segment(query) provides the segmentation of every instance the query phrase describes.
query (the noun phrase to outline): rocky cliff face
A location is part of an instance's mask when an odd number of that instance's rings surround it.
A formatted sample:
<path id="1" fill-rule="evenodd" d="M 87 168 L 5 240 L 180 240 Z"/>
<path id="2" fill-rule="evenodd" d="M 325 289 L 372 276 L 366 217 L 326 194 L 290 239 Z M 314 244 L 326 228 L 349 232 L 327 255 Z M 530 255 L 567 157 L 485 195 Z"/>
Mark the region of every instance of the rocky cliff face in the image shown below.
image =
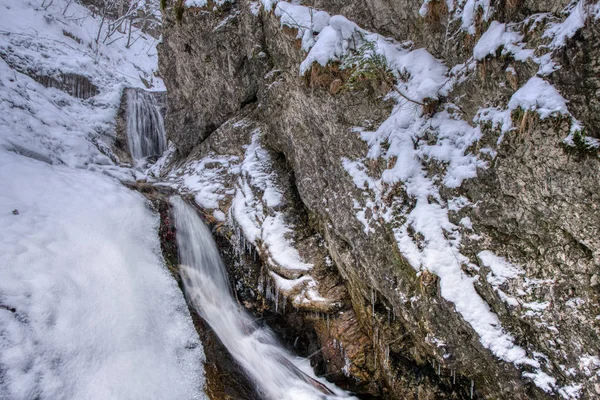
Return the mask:
<path id="1" fill-rule="evenodd" d="M 290 344 L 310 355 L 328 378 L 365 396 L 390 399 L 477 398 L 593 398 L 600 395 L 599 323 L 600 241 L 598 130 L 600 73 L 598 47 L 600 6 L 589 2 L 478 2 L 378 0 L 366 1 L 309 0 L 301 6 L 284 2 L 239 0 L 198 2 L 192 7 L 167 0 L 160 56 L 161 72 L 168 90 L 167 132 L 175 147 L 159 163 L 164 180 L 190 193 L 215 223 L 222 238 L 239 250 L 229 262 L 240 298 L 256 313 L 269 315 Z"/>

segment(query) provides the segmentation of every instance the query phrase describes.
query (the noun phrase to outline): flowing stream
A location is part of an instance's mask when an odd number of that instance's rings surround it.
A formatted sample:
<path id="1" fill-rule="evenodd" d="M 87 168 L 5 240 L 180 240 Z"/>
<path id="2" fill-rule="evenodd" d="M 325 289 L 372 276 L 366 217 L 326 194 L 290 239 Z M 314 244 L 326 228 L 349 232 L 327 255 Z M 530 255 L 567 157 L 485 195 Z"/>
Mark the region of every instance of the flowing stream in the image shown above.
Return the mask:
<path id="1" fill-rule="evenodd" d="M 166 149 L 166 139 L 164 123 L 160 108 L 154 93 L 135 89 L 127 89 L 127 135 L 130 152 L 133 159 L 137 161 L 149 156 L 160 156 Z"/>
<path id="2" fill-rule="evenodd" d="M 252 317 L 234 299 L 224 265 L 210 231 L 199 217 L 195 209 L 179 197 L 172 197 L 171 202 L 173 207 L 181 267 L 180 272 L 183 280 L 185 292 L 193 306 L 199 314 L 211 327 L 234 358 L 246 371 L 264 397 L 273 400 L 344 399 L 352 398 L 348 394 L 324 380 L 315 376 L 308 360 L 295 356 L 283 348 L 269 328 L 259 326 Z"/>

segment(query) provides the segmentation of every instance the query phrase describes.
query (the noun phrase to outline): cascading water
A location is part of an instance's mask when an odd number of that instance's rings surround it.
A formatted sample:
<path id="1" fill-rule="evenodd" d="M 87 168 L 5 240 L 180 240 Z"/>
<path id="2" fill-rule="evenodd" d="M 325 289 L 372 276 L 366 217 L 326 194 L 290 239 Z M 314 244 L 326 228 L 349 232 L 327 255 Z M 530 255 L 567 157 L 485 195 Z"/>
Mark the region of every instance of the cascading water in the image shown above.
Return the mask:
<path id="1" fill-rule="evenodd" d="M 270 329 L 258 326 L 254 320 L 234 299 L 223 263 L 211 234 L 194 209 L 179 197 L 173 197 L 171 201 L 174 212 L 177 241 L 181 265 L 180 271 L 188 298 L 201 317 L 208 323 L 237 362 L 243 367 L 265 397 L 272 400 L 345 399 L 352 398 L 340 389 L 315 376 L 308 360 L 293 355 L 283 348 Z"/>
<path id="2" fill-rule="evenodd" d="M 131 155 L 134 160 L 140 160 L 149 156 L 160 156 L 166 149 L 166 142 L 164 122 L 159 105 L 155 97 L 154 93 L 130 88 L 127 92 L 127 133 L 128 143 Z"/>

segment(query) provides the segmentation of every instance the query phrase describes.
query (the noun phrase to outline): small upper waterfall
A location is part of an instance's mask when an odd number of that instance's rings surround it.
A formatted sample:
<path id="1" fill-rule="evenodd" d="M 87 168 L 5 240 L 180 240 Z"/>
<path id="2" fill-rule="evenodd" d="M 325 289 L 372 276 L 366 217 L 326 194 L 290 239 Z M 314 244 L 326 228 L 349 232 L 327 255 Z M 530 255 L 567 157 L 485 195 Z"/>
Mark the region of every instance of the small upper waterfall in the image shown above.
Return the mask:
<path id="1" fill-rule="evenodd" d="M 352 398 L 326 381 L 315 376 L 308 360 L 293 355 L 283 348 L 270 329 L 258 326 L 254 320 L 234 299 L 223 263 L 211 234 L 194 209 L 179 197 L 174 197 L 170 200 L 173 206 L 181 266 L 181 273 L 186 294 L 201 317 L 205 319 L 235 359 L 247 372 L 265 398 L 273 400 L 344 399 Z"/>
<path id="2" fill-rule="evenodd" d="M 166 142 L 164 122 L 161 112 L 160 106 L 157 101 L 155 93 L 136 89 L 127 89 L 127 136 L 130 153 L 134 160 L 139 160 L 149 156 L 157 156 L 162 154 L 166 149 Z"/>

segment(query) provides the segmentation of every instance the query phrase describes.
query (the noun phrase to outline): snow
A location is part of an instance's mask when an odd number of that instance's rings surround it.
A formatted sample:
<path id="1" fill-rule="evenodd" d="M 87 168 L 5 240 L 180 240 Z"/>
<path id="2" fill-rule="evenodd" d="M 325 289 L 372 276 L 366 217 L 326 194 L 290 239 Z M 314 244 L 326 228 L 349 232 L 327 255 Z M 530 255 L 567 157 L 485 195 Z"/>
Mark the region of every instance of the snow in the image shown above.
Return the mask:
<path id="1" fill-rule="evenodd" d="M 274 181 L 275 174 L 271 170 L 270 165 L 271 161 L 268 153 L 260 144 L 261 132 L 258 130 L 254 130 L 251 144 L 247 148 L 241 169 L 250 179 L 251 184 L 263 192 L 262 198 L 268 207 L 276 207 L 280 205 L 282 201 L 282 195 Z"/>
<path id="2" fill-rule="evenodd" d="M 574 135 L 582 130 L 582 124 L 572 116 L 567 107 L 566 101 L 554 86 L 542 78 L 535 75 L 527 81 L 523 86 L 514 93 L 508 103 L 507 109 L 503 110 L 499 108 L 495 107 L 480 108 L 474 120 L 475 123 L 487 122 L 490 123 L 492 128 L 500 130 L 500 135 L 497 141 L 497 146 L 501 143 L 505 133 L 514 128 L 511 116 L 512 112 L 519 108 L 526 111 L 534 111 L 543 119 L 560 115 L 570 118 L 571 122 L 570 134 L 562 141 L 569 146 L 575 146 L 574 139 Z M 583 139 L 586 145 L 591 148 L 600 147 L 600 141 L 594 138 L 584 137 Z"/>
<path id="3" fill-rule="evenodd" d="M 182 294 L 163 264 L 157 232 L 158 220 L 142 196 L 125 188 L 118 180 L 131 181 L 140 177 L 140 172 L 119 166 L 108 145 L 114 138 L 114 121 L 122 90 L 125 86 L 144 87 L 142 79 L 152 83 L 155 90 L 163 89 L 162 81 L 152 76 L 157 66 L 155 39 L 143 34 L 127 49 L 125 36 L 111 38 L 112 44 L 102 43 L 107 28 L 85 8 L 73 2 L 65 13 L 66 0 L 56 0 L 45 9 L 40 7 L 41 1 L 20 1 L 0 0 L 0 140 L 0 371 L 0 398 L 22 399 L 37 398 L 75 399 L 138 398 L 158 399 L 203 398 L 203 351 Z M 54 88 L 46 88 L 27 75 L 58 77 L 68 73 L 85 76 L 100 89 L 98 94 L 85 101 Z M 96 43 L 99 28 L 101 40 Z"/>
<path id="4" fill-rule="evenodd" d="M 471 219 L 468 217 L 464 217 L 460 220 L 459 224 L 469 230 L 473 230 L 473 227 Z"/>
<path id="5" fill-rule="evenodd" d="M 508 104 L 508 109 L 513 110 L 520 108 L 527 110 L 536 111 L 540 116 L 543 119 L 556 114 L 570 115 L 566 106 L 566 102 L 560 93 L 549 83 L 541 78 L 534 76 L 522 87 L 513 94 Z"/>
<path id="6" fill-rule="evenodd" d="M 295 279 L 286 279 L 282 277 L 274 272 L 270 271 L 270 275 L 273 279 L 277 287 L 283 294 L 287 295 L 291 294 L 292 291 L 297 289 L 300 285 L 304 285 L 307 282 L 313 280 L 310 276 L 305 276 Z"/>
<path id="7" fill-rule="evenodd" d="M 251 2 L 250 5 L 250 9 L 251 13 L 255 16 L 258 16 L 260 12 L 261 5 L 262 4 L 257 1 L 255 2 Z"/>
<path id="8" fill-rule="evenodd" d="M 251 142 L 247 146 L 242 160 L 235 156 L 217 155 L 211 153 L 200 159 L 189 162 L 183 166 L 172 170 L 167 177 L 169 184 L 174 187 L 193 194 L 196 203 L 206 210 L 213 210 L 214 217 L 222 222 L 227 216 L 219 209 L 226 204 L 226 199 L 232 198 L 228 213 L 233 225 L 239 227 L 240 233 L 247 241 L 255 246 L 261 246 L 269 255 L 268 260 L 272 267 L 280 271 L 285 270 L 288 275 L 297 275 L 313 269 L 313 265 L 303 261 L 291 238 L 294 226 L 286 222 L 286 213 L 280 209 L 284 206 L 283 195 L 276 183 L 276 174 L 273 170 L 271 157 L 268 152 L 260 143 L 262 134 L 259 128 L 252 131 Z M 232 127 L 246 127 L 245 121 L 236 121 Z M 236 184 L 232 187 L 226 183 L 232 181 Z"/>
<path id="9" fill-rule="evenodd" d="M 185 6 L 188 7 L 200 7 L 198 8 L 204 7 L 208 4 L 208 0 L 185 0 Z M 220 6 L 227 2 L 231 2 L 231 0 L 211 0 L 218 6 Z"/>
<path id="10" fill-rule="evenodd" d="M 543 37 L 548 38 L 552 38 L 550 45 L 551 48 L 558 48 L 566 45 L 566 41 L 575 35 L 575 34 L 579 29 L 583 28 L 588 17 L 588 13 L 587 9 L 586 0 L 580 0 L 572 7 L 567 7 L 567 9 L 571 8 L 571 10 L 567 11 L 568 17 L 563 22 L 550 24 L 550 27 L 544 32 Z"/>
<path id="11" fill-rule="evenodd" d="M 293 231 L 284 223 L 282 214 L 278 213 L 274 216 L 267 216 L 263 222 L 262 227 L 262 239 L 268 248 L 272 258 L 278 265 L 291 270 L 301 270 L 306 271 L 312 269 L 314 265 L 303 262 L 298 252 L 290 240 L 285 238 Z"/>
<path id="12" fill-rule="evenodd" d="M 496 287 L 501 285 L 509 279 L 515 278 L 524 273 L 522 269 L 510 263 L 503 258 L 496 255 L 489 250 L 485 250 L 477 254 L 477 256 L 486 267 L 490 268 L 491 272 L 487 279 L 492 285 Z"/>
<path id="13" fill-rule="evenodd" d="M 219 202 L 225 198 L 225 188 L 224 183 L 233 165 L 238 161 L 237 157 L 230 157 L 211 155 L 199 160 L 191 162 L 181 169 L 171 172 L 170 177 L 172 182 L 177 182 L 188 190 L 193 193 L 196 203 L 202 207 L 208 209 L 215 209 L 219 208 Z"/>
<path id="14" fill-rule="evenodd" d="M 260 0 L 264 8 L 267 12 L 271 11 L 275 5 L 280 1 L 278 0 Z"/>
<path id="15" fill-rule="evenodd" d="M 461 28 L 466 31 L 471 35 L 474 35 L 476 32 L 474 17 L 479 9 L 483 10 L 482 11 L 482 17 L 484 21 L 488 20 L 491 14 L 491 9 L 490 0 L 466 0 L 462 9 L 463 10 L 458 9 L 458 16 L 461 20 Z"/>
<path id="16" fill-rule="evenodd" d="M 512 53 L 515 59 L 519 61 L 525 61 L 533 56 L 533 50 L 527 50 L 523 48 L 524 44 L 520 43 L 523 39 L 523 35 L 516 32 L 507 31 L 506 24 L 500 23 L 496 21 L 492 21 L 487 31 L 481 37 L 478 41 L 473 50 L 473 56 L 479 61 L 490 55 L 495 56 L 499 48 L 502 48 L 502 54 Z"/>
<path id="17" fill-rule="evenodd" d="M 349 49 L 357 50 L 353 43 L 362 43 L 362 35 L 363 31 L 354 23 L 340 15 L 332 16 L 328 21 L 328 25 L 323 27 L 309 51 L 307 56 L 300 66 L 300 74 L 303 75 L 308 71 L 312 64 L 316 62 L 323 66 L 327 65 L 331 61 L 338 61 L 344 56 L 348 54 Z"/>
<path id="18" fill-rule="evenodd" d="M 573 384 L 560 388 L 559 391 L 558 391 L 562 398 L 569 399 L 576 399 L 580 397 L 581 392 L 583 384 Z"/>
<path id="19" fill-rule="evenodd" d="M 64 399 L 149 398 L 160 399 L 201 398 L 203 352 L 181 293 L 163 265 L 157 234 L 157 218 L 146 206 L 142 196 L 126 189 L 116 181 L 104 175 L 64 166 L 54 166 L 3 151 L 0 155 L 0 225 L 2 229 L 0 246 L 0 362 L 5 378 L 0 383 L 0 398 L 57 398 Z"/>
<path id="20" fill-rule="evenodd" d="M 339 41 L 338 34 L 331 26 L 327 26 L 318 35 L 316 44 L 313 46 L 308 55 L 302 63 L 300 70 L 300 74 L 304 75 L 308 71 L 312 64 L 316 62 L 322 66 L 326 66 L 331 60 L 337 60 L 339 56 L 343 55 L 343 49 L 342 45 Z"/>
<path id="21" fill-rule="evenodd" d="M 275 15 L 279 17 L 281 25 L 285 25 L 299 30 L 296 38 L 302 39 L 302 48 L 307 51 L 315 44 L 314 35 L 322 31 L 330 23 L 330 15 L 323 11 L 319 11 L 312 8 L 297 5 L 284 2 L 279 2 L 275 10 Z"/>
<path id="22" fill-rule="evenodd" d="M 527 375 L 543 390 L 551 391 L 556 381 L 540 369 L 540 363 L 514 342 L 514 337 L 503 328 L 499 319 L 475 290 L 472 279 L 463 272 L 462 265 L 469 264 L 469 259 L 460 253 L 460 235 L 457 227 L 449 221 L 447 207 L 441 198 L 438 185 L 454 188 L 460 187 L 463 181 L 477 176 L 477 169 L 488 167 L 486 163 L 470 152 L 470 148 L 481 138 L 480 130 L 457 116 L 452 105 L 430 117 L 423 114 L 422 107 L 417 103 L 447 95 L 452 88 L 453 80 L 448 75 L 448 68 L 424 49 L 407 50 L 392 40 L 364 30 L 342 16 L 331 16 L 328 26 L 322 29 L 300 67 L 300 74 L 306 73 L 314 62 L 326 67 L 329 62 L 342 62 L 351 54 L 355 55 L 362 46 L 370 44 L 376 54 L 381 55 L 392 72 L 407 79 L 400 79 L 397 88 L 404 96 L 393 92 L 388 95 L 396 100 L 397 104 L 389 118 L 375 131 L 366 131 L 359 127 L 354 130 L 369 146 L 367 157 L 351 160 L 343 157 L 340 162 L 363 194 L 363 199 L 353 199 L 357 220 L 364 225 L 365 234 L 372 232 L 371 224 L 377 224 L 382 220 L 391 226 L 401 253 L 417 271 L 428 270 L 440 277 L 441 296 L 454 304 L 456 309 L 478 334 L 481 344 L 502 360 L 519 365 L 528 365 L 536 371 Z M 523 48 L 520 34 L 507 32 L 504 24 L 492 23 L 491 30 L 478 44 L 475 55 L 482 58 L 503 46 L 518 59 L 526 59 L 532 52 Z M 490 17 L 490 2 L 468 0 L 462 10 L 463 27 L 474 34 L 473 13 L 480 6 L 484 12 L 484 21 Z M 368 159 L 386 159 L 388 167 L 379 175 L 372 176 L 365 164 Z M 522 91 L 516 92 L 513 103 L 526 107 L 531 107 L 528 85 Z M 479 114 L 479 121 L 489 117 L 496 123 L 504 121 L 508 114 L 489 109 L 487 115 Z M 432 160 L 445 166 L 443 172 L 430 177 L 425 167 Z M 391 204 L 382 200 L 399 185 L 406 194 L 395 198 Z M 547 109 L 557 112 L 556 96 L 543 101 L 541 112 Z M 504 269 L 496 268 L 500 280 L 507 278 L 509 268 L 504 263 Z M 403 196 L 409 196 L 413 205 L 407 209 Z M 423 237 L 417 244 L 411 232 L 419 233 Z"/>
<path id="23" fill-rule="evenodd" d="M 312 269 L 313 265 L 304 262 L 289 237 L 293 230 L 293 226 L 285 223 L 285 216 L 283 212 L 274 210 L 274 207 L 280 206 L 282 202 L 282 195 L 275 182 L 275 174 L 272 170 L 270 157 L 267 151 L 260 145 L 261 135 L 260 130 L 254 130 L 252 140 L 246 150 L 244 159 L 241 164 L 242 173 L 239 180 L 237 192 L 232 207 L 232 213 L 247 239 L 257 245 L 257 239 L 261 239 L 270 255 L 269 260 L 275 268 L 280 267 L 286 269 L 293 274 Z M 263 194 L 260 199 L 255 197 L 255 192 Z"/>

